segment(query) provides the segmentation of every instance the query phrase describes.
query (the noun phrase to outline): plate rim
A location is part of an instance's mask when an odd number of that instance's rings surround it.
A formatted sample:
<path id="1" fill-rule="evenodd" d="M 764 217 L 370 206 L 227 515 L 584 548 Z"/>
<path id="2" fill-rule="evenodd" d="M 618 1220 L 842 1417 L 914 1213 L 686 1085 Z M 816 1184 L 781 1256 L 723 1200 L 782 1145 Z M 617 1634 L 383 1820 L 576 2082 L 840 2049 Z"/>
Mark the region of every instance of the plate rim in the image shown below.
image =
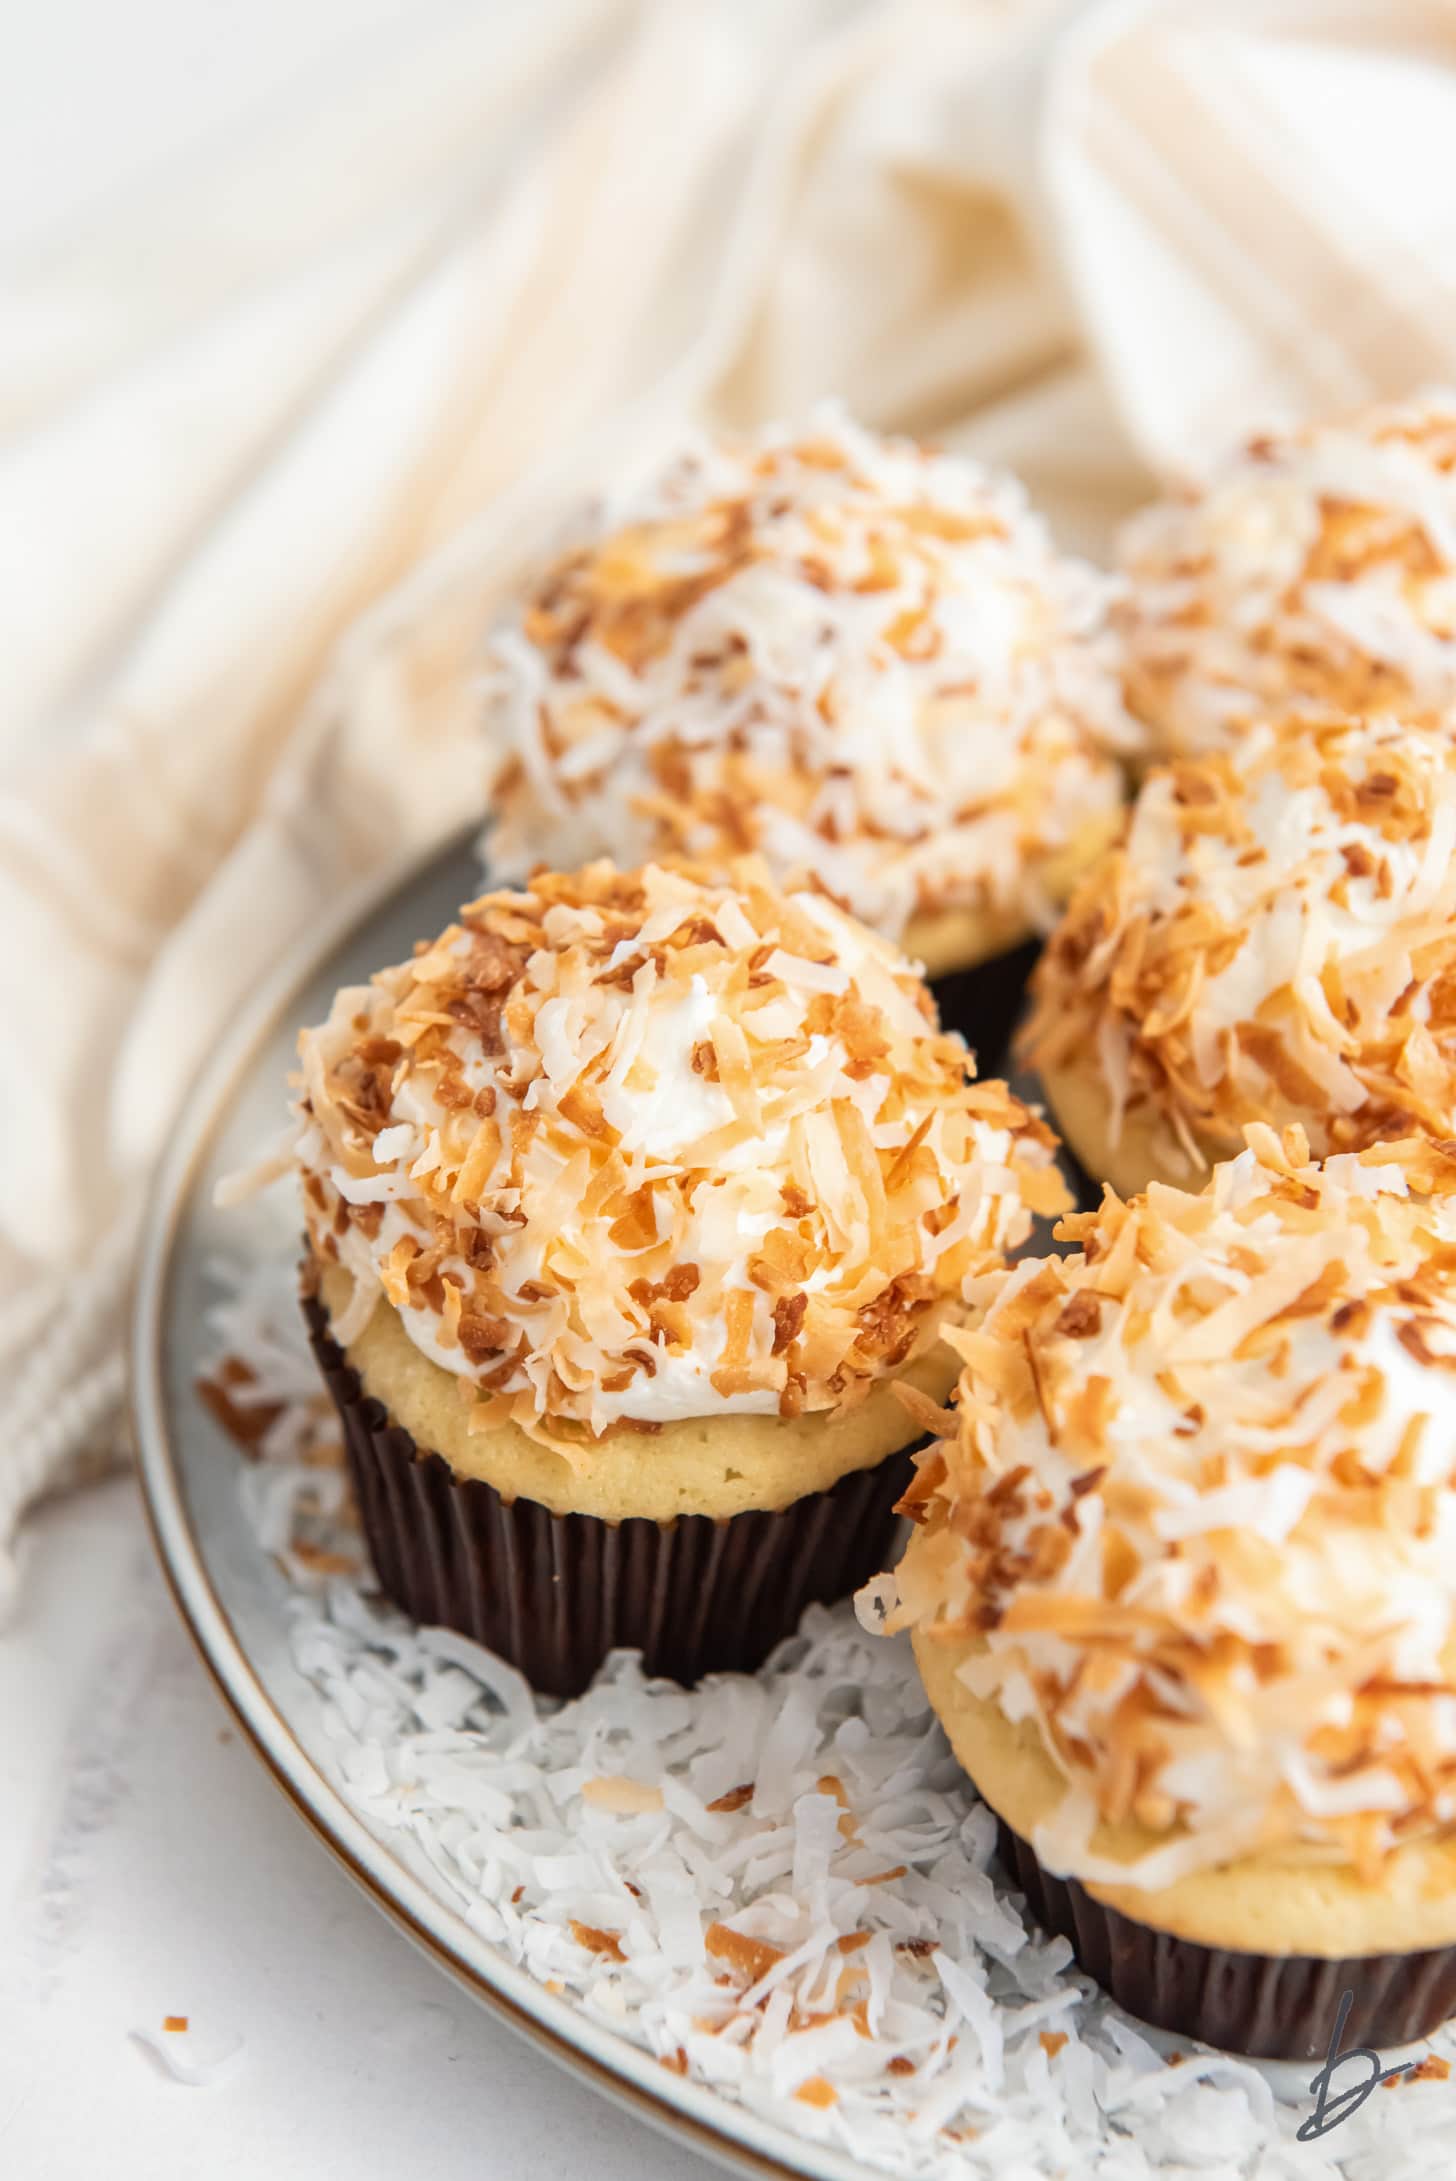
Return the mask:
<path id="1" fill-rule="evenodd" d="M 291 1808 L 377 1910 L 494 2017 L 626 2111 L 710 2158 L 746 2174 L 798 2181 L 868 2181 L 879 2172 L 833 2145 L 802 2137 L 701 2083 L 672 2073 L 653 2055 L 545 1986 L 469 1926 L 373 1835 L 304 1748 L 257 1675 L 212 1580 L 205 1548 L 188 1514 L 165 1391 L 164 1354 L 177 1239 L 203 1160 L 255 1055 L 303 987 L 346 945 L 355 931 L 479 835 L 476 821 L 409 858 L 363 880 L 261 980 L 185 1092 L 144 1201 L 128 1321 L 126 1411 L 148 1531 L 171 1597 L 204 1667 L 253 1753 Z M 458 1925 L 463 1943 L 455 1943 L 443 1926 Z M 488 1957 L 488 1971 L 470 1955 Z"/>

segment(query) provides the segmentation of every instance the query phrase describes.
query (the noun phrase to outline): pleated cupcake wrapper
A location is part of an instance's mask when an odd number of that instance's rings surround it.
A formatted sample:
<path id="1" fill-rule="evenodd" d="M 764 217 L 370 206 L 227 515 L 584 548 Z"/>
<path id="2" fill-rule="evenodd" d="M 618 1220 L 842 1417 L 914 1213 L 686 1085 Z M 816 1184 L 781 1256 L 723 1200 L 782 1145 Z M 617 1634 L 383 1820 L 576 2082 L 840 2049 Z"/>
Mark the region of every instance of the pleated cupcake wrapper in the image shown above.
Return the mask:
<path id="1" fill-rule="evenodd" d="M 1001 1821 L 999 1831 L 1001 1860 L 1026 1898 L 1031 1915 L 1047 1931 L 1069 1939 L 1079 1966 L 1129 2013 L 1150 2024 L 1227 2051 L 1267 2059 L 1325 2061 L 1344 1993 L 1353 1994 L 1353 2007 L 1341 2035 L 1341 2050 L 1364 2047 L 1379 2053 L 1430 2035 L 1456 2012 L 1456 1947 L 1335 1959 L 1211 1948 L 1162 1933 L 1096 1901 L 1077 1880 L 1054 1877 L 1044 1869 L 1030 1845 Z"/>
<path id="2" fill-rule="evenodd" d="M 1023 1006 L 1027 982 L 1043 942 L 1036 938 L 966 970 L 952 971 L 929 981 L 943 1029 L 959 1031 L 976 1053 L 978 1079 L 985 1080 L 1006 1073 L 1012 1035 Z"/>
<path id="3" fill-rule="evenodd" d="M 613 1648 L 641 1649 L 647 1671 L 689 1684 L 714 1671 L 751 1671 L 795 1628 L 808 1604 L 842 1599 L 889 1563 L 895 1526 L 894 1505 L 912 1478 L 910 1449 L 777 1511 L 745 1512 L 722 1520 L 688 1514 L 668 1524 L 632 1517 L 617 1523 L 582 1514 L 559 1515 L 524 1497 L 509 1501 L 485 1481 L 458 1478 L 441 1455 L 421 1448 L 362 1387 L 330 1333 L 327 1313 L 314 1298 L 303 1302 L 312 1345 L 341 1420 L 365 1536 L 381 1588 L 413 1619 L 462 1631 L 513 1664 L 544 1694 L 580 1694 Z"/>

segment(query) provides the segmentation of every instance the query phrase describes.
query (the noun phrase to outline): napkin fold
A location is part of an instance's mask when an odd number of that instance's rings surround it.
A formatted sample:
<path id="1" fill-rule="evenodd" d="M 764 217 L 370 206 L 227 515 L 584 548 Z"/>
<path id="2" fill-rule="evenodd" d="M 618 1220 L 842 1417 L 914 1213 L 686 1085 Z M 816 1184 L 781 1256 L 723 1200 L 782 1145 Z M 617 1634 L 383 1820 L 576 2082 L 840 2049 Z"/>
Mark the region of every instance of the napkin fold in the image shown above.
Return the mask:
<path id="1" fill-rule="evenodd" d="M 1445 173 L 1456 124 L 1456 16 L 1436 0 L 1099 0 L 504 0 L 443 25 L 422 14 L 405 51 L 362 51 L 338 81 L 236 143 L 118 203 L 40 265 L 0 268 L 0 929 L 5 935 L 0 1095 L 0 1598 L 15 1580 L 9 1547 L 23 1509 L 47 1487 L 107 1462 L 121 1447 L 123 1305 L 144 1191 L 190 1078 L 258 978 L 357 880 L 415 856 L 479 808 L 472 665 L 492 605 L 580 491 L 651 461 L 690 418 L 741 427 L 837 393 L 870 422 L 933 436 L 1018 468 L 1071 545 L 1095 552 L 1159 474 L 1191 468 L 1252 423 L 1407 391 L 1456 368 L 1456 223 Z"/>

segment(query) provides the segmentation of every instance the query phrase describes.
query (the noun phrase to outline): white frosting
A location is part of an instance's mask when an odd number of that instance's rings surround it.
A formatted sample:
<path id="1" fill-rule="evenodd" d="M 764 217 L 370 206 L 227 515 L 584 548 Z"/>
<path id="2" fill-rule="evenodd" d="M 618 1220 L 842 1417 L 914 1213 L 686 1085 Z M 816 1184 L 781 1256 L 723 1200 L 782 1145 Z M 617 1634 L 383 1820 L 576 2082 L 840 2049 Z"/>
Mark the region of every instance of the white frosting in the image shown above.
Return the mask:
<path id="1" fill-rule="evenodd" d="M 1258 437 L 1224 463 L 1197 489 L 1144 510 L 1123 527 L 1118 557 L 1129 588 L 1116 616 L 1125 643 L 1129 697 L 1167 750 L 1194 751 L 1225 745 L 1250 716 L 1280 706 L 1446 710 L 1456 699 L 1456 396 L 1439 392 L 1404 405 L 1375 408 L 1341 423 Z"/>
<path id="2" fill-rule="evenodd" d="M 540 577 L 531 600 L 509 612 L 490 640 L 487 733 L 496 821 L 488 842 L 492 867 L 508 876 L 605 852 L 625 866 L 670 851 L 707 857 L 752 845 L 782 877 L 810 869 L 869 922 L 897 936 L 918 908 L 1041 912 L 1041 863 L 1117 813 L 1122 780 L 1109 752 L 1133 746 L 1104 619 L 1110 588 L 1087 567 L 1056 554 L 1018 486 L 963 459 L 877 438 L 826 409 L 800 437 L 777 431 L 742 449 L 700 441 L 639 492 L 602 511 L 588 538 Z"/>

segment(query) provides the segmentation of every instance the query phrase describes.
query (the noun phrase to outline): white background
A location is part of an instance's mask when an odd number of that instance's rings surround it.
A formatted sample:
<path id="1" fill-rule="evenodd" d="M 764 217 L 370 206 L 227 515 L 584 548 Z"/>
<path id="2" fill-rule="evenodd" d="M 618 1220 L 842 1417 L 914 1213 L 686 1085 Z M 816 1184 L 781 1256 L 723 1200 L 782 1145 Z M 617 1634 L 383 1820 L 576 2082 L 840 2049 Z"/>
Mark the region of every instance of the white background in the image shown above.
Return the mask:
<path id="1" fill-rule="evenodd" d="M 47 1510 L 35 1526 L 22 1619 L 0 1639 L 0 2176 L 10 2181 L 374 2181 L 375 2176 L 434 2181 L 661 2181 L 710 2169 L 576 2082 L 487 2015 L 396 1933 L 318 1846 L 231 1726 L 163 1590 L 129 1478 Z M 132 2033 L 159 2030 L 166 2015 L 186 2015 L 201 2049 L 244 2040 L 230 2068 L 202 2088 L 175 2082 Z"/>
<path id="2" fill-rule="evenodd" d="M 653 2181 L 709 2169 L 561 2073 L 464 1997 L 385 1923 L 316 1845 L 236 1735 L 182 1632 L 152 1561 L 130 1479 L 51 1508 L 33 1525 L 20 1619 L 0 1636 L 0 2176 L 5 2181 L 333 2181 L 333 2176 L 529 2181 L 587 2173 L 596 2181 Z M 0 269 L 72 238 L 111 201 L 277 101 L 326 96 L 331 63 L 370 42 L 400 41 L 449 10 L 412 0 L 0 0 Z M 202 2049 L 243 2040 L 229 2071 L 205 2088 L 177 2083 L 133 2036 L 185 2014 Z"/>

